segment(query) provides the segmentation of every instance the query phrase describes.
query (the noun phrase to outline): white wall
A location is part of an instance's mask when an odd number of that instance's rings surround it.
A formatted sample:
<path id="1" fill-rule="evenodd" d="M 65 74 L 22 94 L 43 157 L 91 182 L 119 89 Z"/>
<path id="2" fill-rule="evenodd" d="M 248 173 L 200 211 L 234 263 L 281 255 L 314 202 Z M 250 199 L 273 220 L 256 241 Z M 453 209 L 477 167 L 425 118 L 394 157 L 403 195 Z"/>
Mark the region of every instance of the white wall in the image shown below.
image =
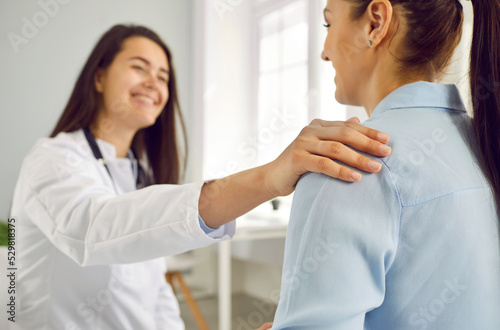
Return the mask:
<path id="1" fill-rule="evenodd" d="M 7 218 L 15 183 L 23 157 L 38 138 L 49 135 L 64 107 L 78 75 L 91 50 L 102 34 L 113 25 L 119 23 L 131 23 L 145 25 L 158 33 L 171 48 L 178 77 L 178 88 L 180 95 L 180 102 L 189 123 L 193 120 L 191 91 L 193 79 L 192 64 L 193 60 L 192 23 L 193 1 L 179 0 L 147 0 L 143 1 L 121 0 L 26 0 L 21 1 L 3 0 L 0 3 L 0 108 L 0 150 L 3 156 L 0 174 L 0 218 Z M 27 43 L 13 47 L 7 36 L 12 32 L 26 39 Z M 35 30 L 30 30 L 27 26 L 38 22 L 40 26 Z"/>
<path id="2" fill-rule="evenodd" d="M 470 1 L 461 0 L 464 10 L 464 20 L 463 33 L 461 42 L 458 46 L 450 64 L 446 71 L 446 75 L 442 79 L 441 83 L 450 84 L 457 84 L 463 99 L 470 113 L 472 107 L 471 103 L 470 88 L 470 81 L 468 76 L 470 64 L 470 56 L 473 27 L 473 14 L 472 5 Z"/>
<path id="3" fill-rule="evenodd" d="M 232 1 L 236 5 L 230 5 L 231 1 L 205 1 L 205 34 L 204 79 L 203 94 L 204 130 L 203 143 L 205 155 L 204 160 L 204 178 L 220 177 L 244 168 L 248 165 L 238 151 L 238 146 L 252 135 L 249 124 L 256 114 L 252 108 L 253 101 L 251 77 L 252 50 L 250 38 L 252 34 L 250 22 L 252 6 L 252 1 Z M 225 5 L 220 8 L 217 3 Z"/>

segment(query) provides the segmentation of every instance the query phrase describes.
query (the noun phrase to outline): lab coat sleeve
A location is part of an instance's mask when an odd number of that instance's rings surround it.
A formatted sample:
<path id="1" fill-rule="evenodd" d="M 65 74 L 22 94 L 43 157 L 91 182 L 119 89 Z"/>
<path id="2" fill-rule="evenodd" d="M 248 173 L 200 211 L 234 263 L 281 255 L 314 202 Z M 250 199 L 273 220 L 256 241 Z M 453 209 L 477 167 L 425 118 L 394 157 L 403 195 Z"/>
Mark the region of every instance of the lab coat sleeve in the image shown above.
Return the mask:
<path id="1" fill-rule="evenodd" d="M 385 276 L 395 257 L 398 241 L 400 205 L 397 191 L 392 182 L 388 169 L 385 166 L 380 174 L 365 174 L 362 181 L 354 184 L 342 182 L 319 174 L 307 174 L 300 180 L 295 193 L 287 235 L 280 302 L 276 314 L 273 329 L 327 329 L 346 330 L 363 329 L 367 313 L 381 305 L 384 299 L 385 287 Z"/>
<path id="2" fill-rule="evenodd" d="M 137 262 L 179 253 L 209 245 L 217 240 L 206 235 L 200 227 L 198 217 L 198 201 L 203 182 L 181 185 L 155 185 L 132 192 L 117 196 L 112 187 L 104 168 L 80 148 L 64 142 L 54 142 L 40 141 L 24 160 L 16 193 L 23 206 L 34 223 L 58 249 L 82 266 L 104 264 Z M 228 225 L 230 229 L 225 239 L 234 234 L 234 222 Z"/>

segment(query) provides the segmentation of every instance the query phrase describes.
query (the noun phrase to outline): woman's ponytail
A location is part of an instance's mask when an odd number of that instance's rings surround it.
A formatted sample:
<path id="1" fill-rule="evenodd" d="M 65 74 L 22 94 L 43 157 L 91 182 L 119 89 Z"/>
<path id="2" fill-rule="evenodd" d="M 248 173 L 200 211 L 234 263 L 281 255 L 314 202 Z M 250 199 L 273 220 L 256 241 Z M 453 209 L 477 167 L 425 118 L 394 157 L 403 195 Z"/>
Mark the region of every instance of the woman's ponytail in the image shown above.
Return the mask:
<path id="1" fill-rule="evenodd" d="M 470 78 L 473 109 L 473 125 L 479 148 L 480 161 L 484 172 L 494 191 L 497 207 L 500 212 L 500 43 L 500 0 L 472 0 L 474 12 L 474 28 L 471 53 Z"/>

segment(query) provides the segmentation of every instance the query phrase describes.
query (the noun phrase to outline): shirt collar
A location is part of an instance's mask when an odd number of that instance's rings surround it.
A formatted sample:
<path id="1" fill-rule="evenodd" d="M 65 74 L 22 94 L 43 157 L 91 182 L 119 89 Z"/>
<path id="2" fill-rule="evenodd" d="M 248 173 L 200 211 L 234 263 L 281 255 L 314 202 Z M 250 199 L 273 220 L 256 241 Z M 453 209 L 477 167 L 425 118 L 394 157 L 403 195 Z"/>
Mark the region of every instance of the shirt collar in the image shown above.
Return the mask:
<path id="1" fill-rule="evenodd" d="M 112 144 L 108 142 L 98 138 L 96 138 L 96 142 L 98 145 L 105 160 L 118 159 L 116 155 L 116 147 Z M 134 160 L 135 158 L 130 148 L 127 153 L 127 158 L 131 160 Z"/>
<path id="2" fill-rule="evenodd" d="M 104 159 L 108 160 L 116 158 L 116 149 L 114 145 L 108 142 L 98 138 L 95 138 L 96 141 Z"/>
<path id="3" fill-rule="evenodd" d="M 446 85 L 420 81 L 403 86 L 397 89 L 384 98 L 377 106 L 373 112 L 371 118 L 377 117 L 387 111 L 396 109 L 413 108 L 441 108 L 464 112 L 466 112 L 465 106 L 461 98 L 460 93 L 456 85 Z"/>

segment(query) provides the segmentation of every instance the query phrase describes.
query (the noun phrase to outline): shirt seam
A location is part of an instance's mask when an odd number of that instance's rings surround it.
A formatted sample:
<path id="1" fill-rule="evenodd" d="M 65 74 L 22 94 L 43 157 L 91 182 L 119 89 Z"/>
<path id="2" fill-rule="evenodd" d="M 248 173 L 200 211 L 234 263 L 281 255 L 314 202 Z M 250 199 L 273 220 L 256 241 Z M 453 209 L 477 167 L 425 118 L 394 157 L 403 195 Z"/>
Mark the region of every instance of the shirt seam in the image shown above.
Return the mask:
<path id="1" fill-rule="evenodd" d="M 458 189 L 444 193 L 439 194 L 431 196 L 424 200 L 418 201 L 410 204 L 404 205 L 402 206 L 405 207 L 412 207 L 427 203 L 434 200 L 439 199 L 446 196 L 462 192 L 478 190 L 489 189 L 486 187 L 476 187 L 474 188 Z"/>
<path id="2" fill-rule="evenodd" d="M 383 165 L 387 168 L 388 176 L 393 187 L 396 193 L 398 200 L 399 209 L 399 213 L 397 223 L 397 238 L 396 247 L 393 260 L 392 261 L 389 267 L 388 267 L 385 272 L 385 276 L 389 272 L 393 265 L 397 255 L 398 255 L 399 249 L 399 245 L 401 238 L 401 228 L 403 208 L 404 206 L 402 201 L 400 192 L 398 189 L 393 177 L 392 172 L 390 168 L 386 162 L 382 159 L 380 159 Z"/>
<path id="3" fill-rule="evenodd" d="M 400 107 L 388 108 L 384 110 L 380 113 L 370 117 L 366 122 L 368 122 L 372 120 L 382 116 L 387 113 L 391 111 L 397 110 L 412 109 L 430 109 L 441 110 L 439 111 L 445 110 L 462 113 L 466 113 L 466 110 L 458 109 L 449 107 L 439 106 L 407 106 L 403 107 Z"/>

